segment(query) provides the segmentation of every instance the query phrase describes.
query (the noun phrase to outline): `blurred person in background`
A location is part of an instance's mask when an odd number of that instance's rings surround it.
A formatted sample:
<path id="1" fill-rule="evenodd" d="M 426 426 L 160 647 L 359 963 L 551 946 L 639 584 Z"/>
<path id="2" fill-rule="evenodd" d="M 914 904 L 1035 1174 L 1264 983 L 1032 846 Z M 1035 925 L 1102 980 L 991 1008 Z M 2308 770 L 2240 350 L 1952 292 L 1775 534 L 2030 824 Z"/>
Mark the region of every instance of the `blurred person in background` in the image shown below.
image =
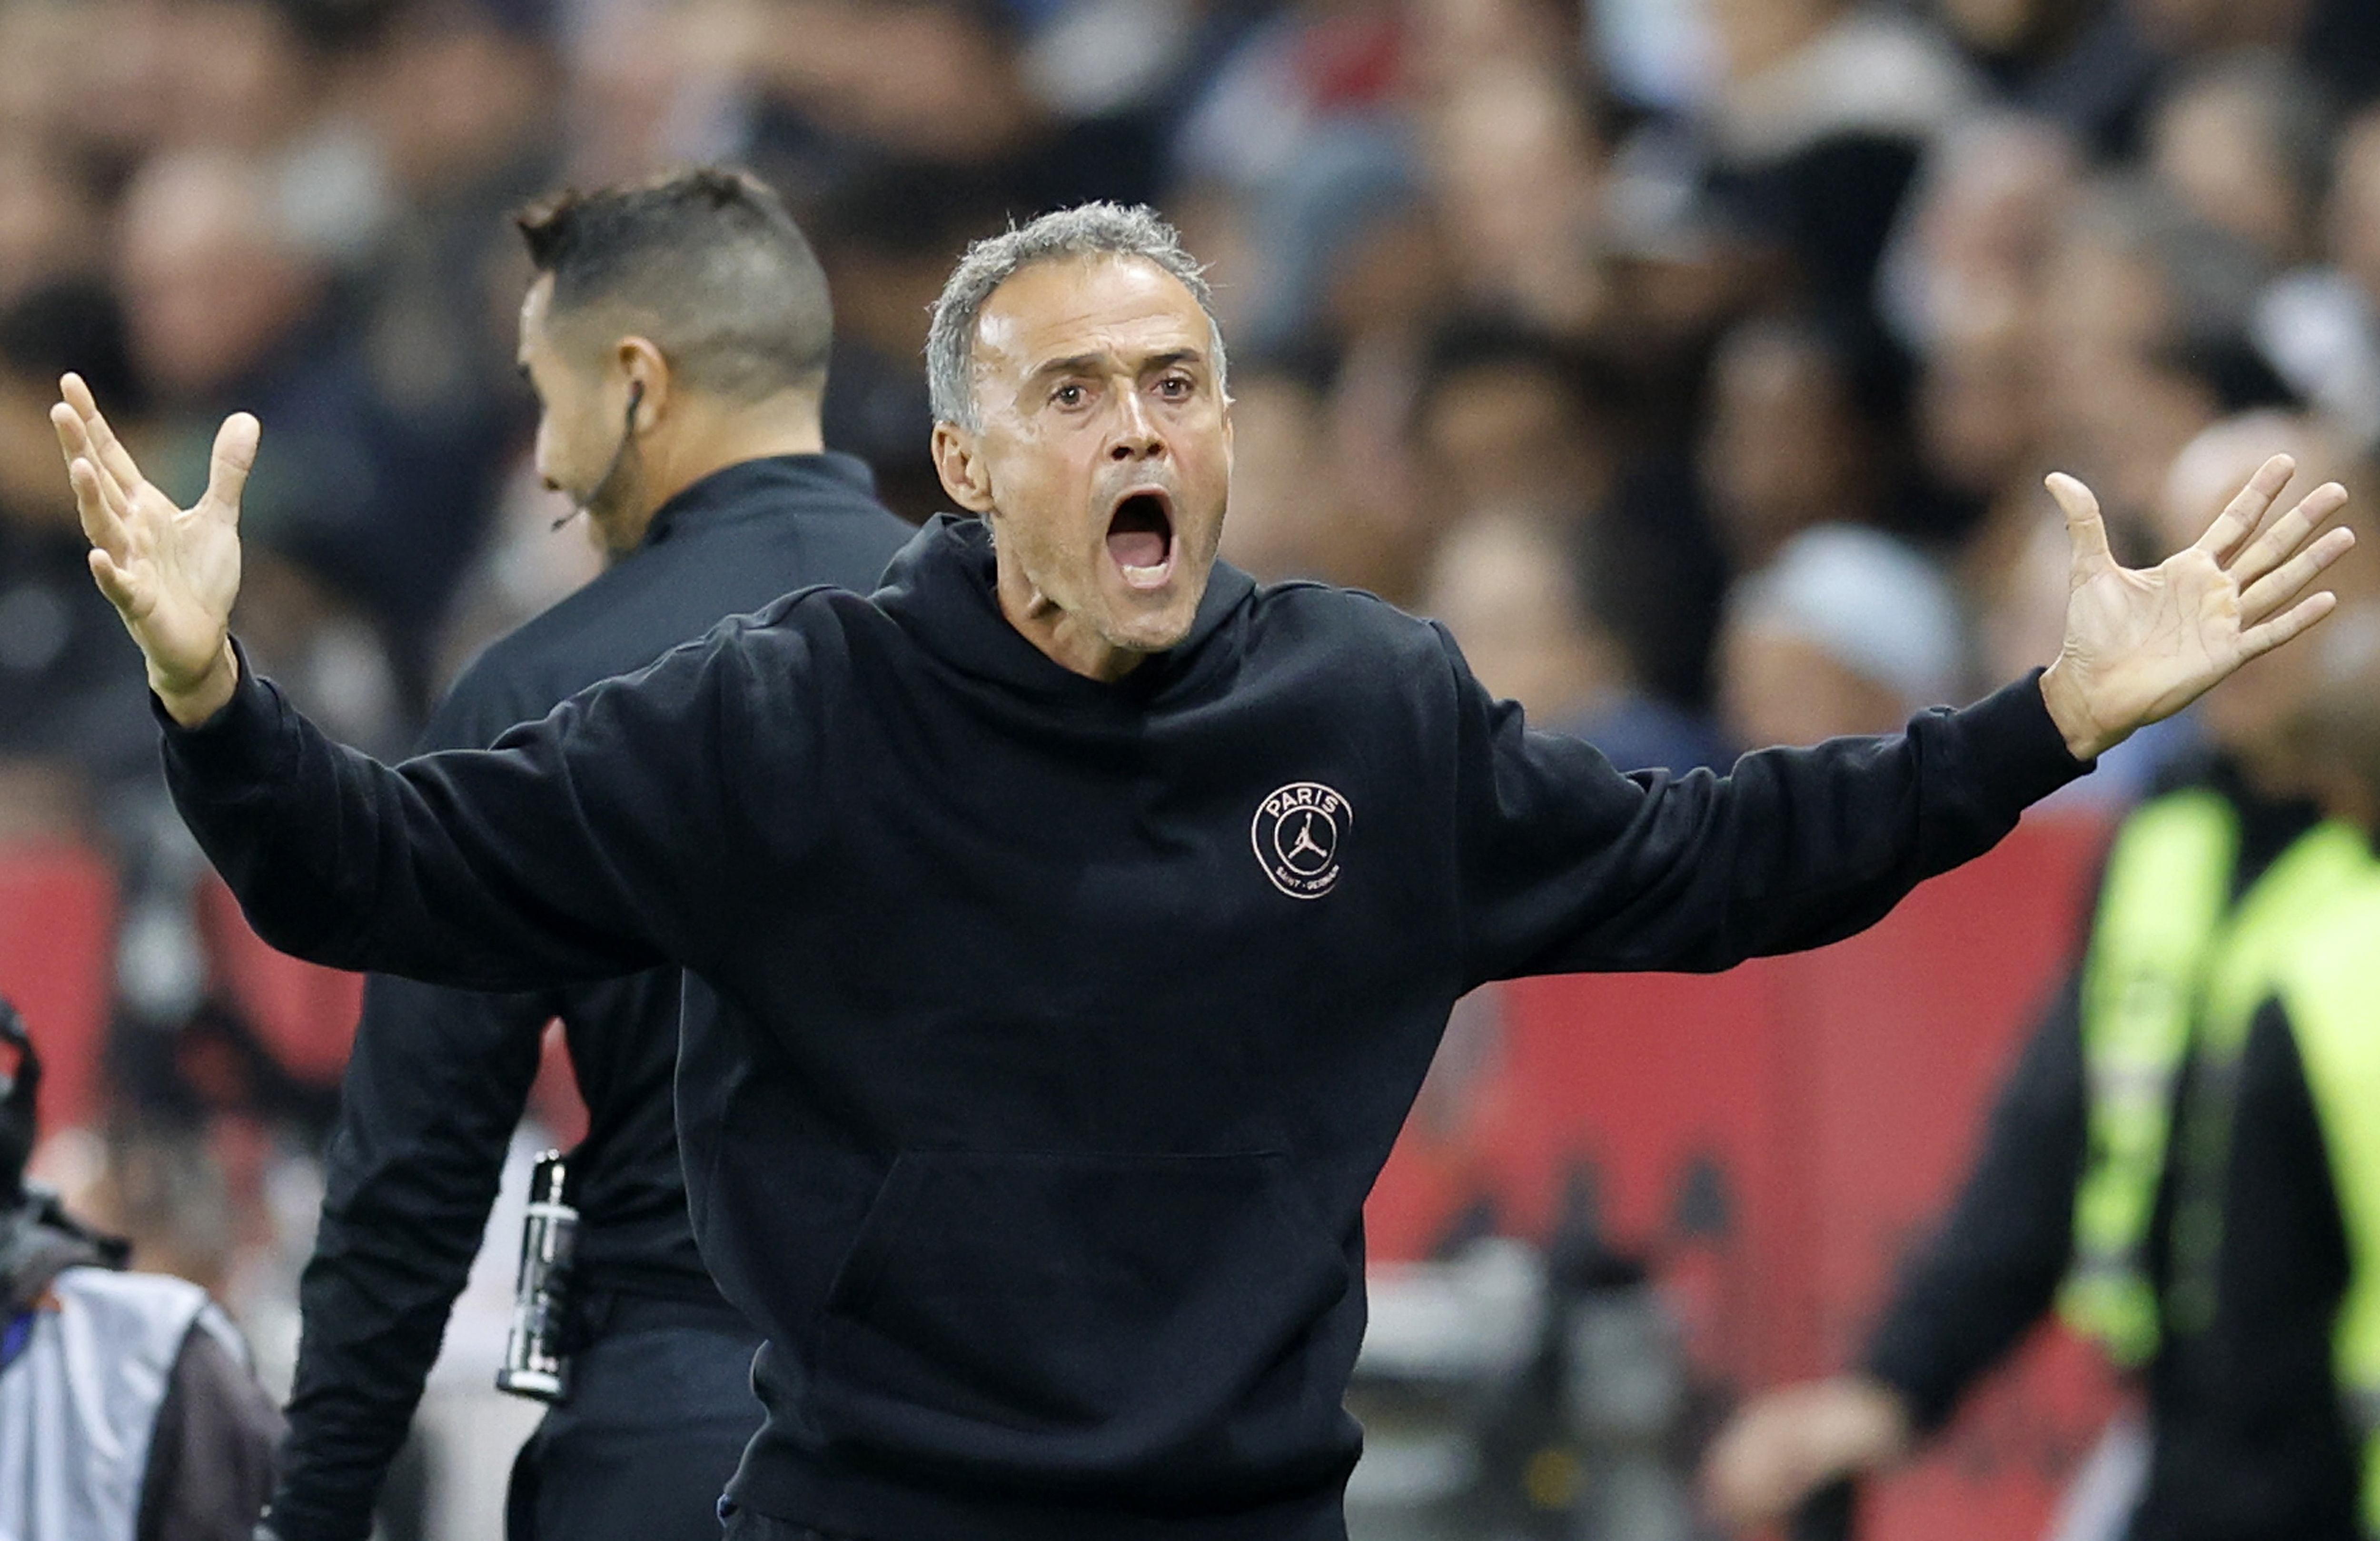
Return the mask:
<path id="1" fill-rule="evenodd" d="M 64 278 L 0 304 L 0 844 L 16 838 L 86 838 L 98 829 L 114 794 L 156 781 L 153 753 L 139 737 L 122 733 L 118 716 L 146 690 L 137 669 L 128 670 L 113 655 L 112 613 L 89 603 L 84 542 L 72 510 L 55 495 L 54 450 L 36 436 L 47 381 L 73 358 L 88 358 L 126 394 L 133 422 L 139 421 L 140 394 L 129 369 L 122 312 L 112 292 L 93 280 Z"/>
<path id="2" fill-rule="evenodd" d="M 90 188 L 73 171 L 58 150 L 32 131 L 13 131 L 0 126 L 0 304 L 13 301 L 39 285 L 76 276 L 102 225 L 101 209 Z M 0 30 L 4 30 L 8 12 L 0 10 Z"/>
<path id="3" fill-rule="evenodd" d="M 1598 102 L 1584 69 L 1575 37 L 1563 37 L 1567 8 L 1533 0 L 1482 5 L 1441 2 L 1414 7 L 1419 16 L 1413 109 L 1422 161 L 1444 221 L 1463 235 L 1451 254 L 1463 305 L 1573 339 L 1607 323 L 1612 295 L 1599 259 L 1609 168 Z"/>
<path id="4" fill-rule="evenodd" d="M 2095 149 L 2110 149 L 2125 141 L 2155 79 L 2156 60 L 2121 0 L 1933 0 L 1928 6 L 1997 97 L 2007 105 L 2050 120 Z"/>
<path id="5" fill-rule="evenodd" d="M 2233 49 L 2258 47 L 2289 48 L 2300 42 L 2315 0 L 2120 0 L 2150 46 L 2169 58 L 2194 58 Z"/>
<path id="6" fill-rule="evenodd" d="M 929 163 L 890 161 L 855 174 L 814 203 L 803 224 L 819 232 L 815 242 L 835 299 L 835 341 L 823 425 L 830 444 L 867 460 L 875 470 L 879 496 L 901 516 L 920 524 L 944 504 L 927 445 L 931 419 L 922 357 L 928 313 L 944 275 L 969 240 L 1001 225 L 1005 214 L 998 194 L 964 171 Z"/>
<path id="7" fill-rule="evenodd" d="M 2325 686 L 2312 650 L 2257 661 L 2238 695 L 2206 700 L 2195 715 L 2209 753 L 2176 771 L 2120 828 L 2109 851 L 2084 955 L 2033 1032 L 2005 1082 L 1963 1186 L 1937 1235 L 1910 1262 L 1855 1374 L 1764 1393 L 1741 1409 L 1713 1444 L 1705 1474 L 1714 1507 L 1733 1523 L 1779 1518 L 1837 1476 L 1892 1465 L 1945 1424 L 1979 1380 L 2053 1308 L 2143 1385 L 2147 1426 L 2119 1422 L 2090 1468 L 2117 1491 L 2117 1529 L 2135 1541 L 2254 1541 L 2277 1535 L 2344 1540 L 2362 1534 L 2322 1328 L 2309 1362 L 2301 1329 L 2328 1314 L 2336 1286 L 2304 1268 L 2289 1234 L 2308 1199 L 2295 1174 L 2230 1154 L 2241 1039 L 2286 943 L 2374 867 L 2363 837 L 2321 818 L 2307 734 Z M 2199 519 L 2234 474 L 2282 443 L 2313 473 L 2354 468 L 2310 425 L 2252 415 L 2205 433 L 2174 465 L 2159 534 Z M 2373 579 L 2350 577 L 2349 594 L 2367 598 Z"/>
<path id="8" fill-rule="evenodd" d="M 2147 123 L 2145 164 L 2190 216 L 2243 243 L 2269 270 L 2277 271 L 2304 261 L 2315 246 L 2333 128 L 2331 109 L 2319 84 L 2283 53 L 2252 51 L 2215 56 L 2180 76 L 2161 96 Z"/>
<path id="9" fill-rule="evenodd" d="M 116 1237 L 68 1211 L 55 1195 L 25 1183 L 26 1163 L 36 1143 L 35 1099 L 42 1068 L 33 1042 L 11 1004 L 0 999 L 0 1531 L 15 1541 L 88 1541 L 103 1535 L 135 1541 L 245 1541 L 272 1475 L 272 1451 L 281 1420 L 250 1369 L 246 1343 L 203 1285 L 168 1272 L 123 1272 L 134 1256 L 150 1269 L 173 1264 L 171 1253 Z"/>
<path id="10" fill-rule="evenodd" d="M 1711 180 L 1723 204 L 1741 225 L 1791 256 L 1810 306 L 1840 323 L 1866 314 L 1878 262 L 1914 172 L 1931 145 L 1979 101 L 1979 81 L 1938 33 L 1895 9 L 1844 0 L 1717 0 L 1710 12 L 1724 77 L 1709 105 L 1706 127 L 1712 146 Z"/>
<path id="11" fill-rule="evenodd" d="M 2254 321 L 2256 342 L 2291 384 L 2337 420 L 2362 445 L 2380 444 L 2380 108 L 2367 108 L 2346 122 L 2333 147 L 2324 231 L 2323 260 L 2278 278 L 2260 298 Z"/>
<path id="12" fill-rule="evenodd" d="M 1627 427 L 1618 392 L 1586 357 L 1544 332 L 1520 326 L 1459 319 L 1444 324 L 1431 341 L 1415 410 L 1415 432 L 1441 496 L 1459 511 L 1512 510 L 1559 523 L 1586 524 L 1611 496 L 1625 449 Z"/>
<path id="13" fill-rule="evenodd" d="M 1881 322 L 1902 346 L 1924 357 L 1971 335 L 2000 334 L 2023 323 L 2040 300 L 2048 254 L 2082 176 L 2082 151 L 2069 133 L 2043 118 L 2004 113 L 1980 115 L 1944 137 L 1929 157 L 1893 237 L 1879 274 L 1878 310 Z"/>
<path id="14" fill-rule="evenodd" d="M 1327 549 L 1334 537 L 1344 539 L 1351 522 L 1341 519 L 1329 491 L 1323 451 L 1327 382 L 1313 378 L 1314 371 L 1286 361 L 1234 358 L 1232 382 L 1235 430 L 1232 517 L 1226 526 L 1218 554 L 1263 583 L 1318 576 L 1336 566 Z"/>
<path id="15" fill-rule="evenodd" d="M 409 506 L 393 495 L 391 444 L 351 340 L 334 330 L 329 310 L 331 271 L 326 261 L 299 243 L 278 214 L 272 185 L 261 165 L 220 150 L 165 154 L 148 163 L 125 195 L 118 247 L 135 366 L 156 396 L 159 462 L 183 476 L 202 466 L 207 444 L 198 425 L 231 402 L 278 406 L 291 421 L 291 465 L 259 491 L 254 533 L 261 547 L 285 554 L 329 579 L 343 598 L 363 608 L 394 656 L 418 645 L 443 601 L 439 586 L 468 553 L 469 539 L 449 527 L 458 511 L 408 525 Z M 334 508 L 319 490 L 328 483 L 353 491 Z"/>
<path id="16" fill-rule="evenodd" d="M 371 49 L 351 67 L 353 102 L 310 178 L 303 166 L 285 175 L 285 206 L 327 208 L 342 226 L 325 230 L 322 214 L 307 221 L 304 238 L 336 262 L 335 331 L 351 343 L 382 455 L 406 491 L 389 515 L 445 560 L 417 574 L 419 620 L 400 614 L 396 643 L 408 686 L 420 691 L 430 681 L 415 649 L 441 625 L 460 563 L 475 551 L 504 469 L 532 426 L 520 402 L 509 343 L 523 273 L 502 216 L 554 181 L 561 156 L 561 72 L 550 34 L 558 22 L 546 0 L 354 0 L 390 7 Z M 348 208 L 311 184 L 338 181 L 346 155 L 358 162 Z"/>
<path id="17" fill-rule="evenodd" d="M 2249 247 L 2190 216 L 2171 194 L 2146 179 L 2110 176 L 2095 181 L 2067 214 L 2048 257 L 2041 302 L 2032 319 L 2049 433 L 2044 450 L 2064 464 L 2088 467 L 2119 528 L 2151 517 L 2170 466 L 2190 439 L 2229 411 L 2265 404 L 2285 391 L 2248 342 L 2250 315 L 2268 272 Z"/>
<path id="18" fill-rule="evenodd" d="M 1598 656 L 1619 649 L 1589 672 L 1594 687 L 1562 702 L 1514 691 L 1545 724 L 1591 739 L 1622 766 L 1719 764 L 1716 737 L 1680 703 L 1699 698 L 1707 664 L 1707 612 L 1715 608 L 1720 559 L 1692 526 L 1651 527 L 1641 505 L 1617 496 L 1639 430 L 1616 371 L 1576 345 L 1527 326 L 1460 317 L 1443 324 L 1430 344 L 1415 411 L 1415 435 L 1436 504 L 1445 511 L 1443 541 L 1463 542 L 1474 520 L 1489 519 L 1494 532 L 1451 557 L 1439 551 L 1423 610 L 1435 614 L 1450 579 L 1482 602 L 1487 575 L 1518 583 L 1514 605 Z M 1506 564 L 1518 538 L 1533 545 L 1553 565 L 1533 577 Z M 1498 623 L 1516 640 L 1517 615 Z"/>
<path id="19" fill-rule="evenodd" d="M 1919 710 L 1961 693 L 1969 677 L 1961 615 L 1950 585 L 1935 565 L 1892 536 L 1860 527 L 1828 525 L 1808 528 L 1787 543 L 1772 562 L 1738 580 L 1728 597 L 1717 655 L 1721 721 L 1729 737 L 1742 747 L 1814 744 L 1837 735 L 1888 733 Z"/>
<path id="20" fill-rule="evenodd" d="M 1963 504 L 1955 520 L 1966 528 L 1965 549 L 1989 543 L 1997 520 L 2013 517 L 2031 527 L 2041 512 L 2031 487 L 2046 469 L 2046 443 L 2051 426 L 2042 400 L 2040 362 L 2030 334 L 2021 324 L 2005 323 L 1993 328 L 1967 327 L 1939 340 L 1923 362 L 1912 405 L 1915 459 L 1926 482 L 1939 497 Z"/>
<path id="21" fill-rule="evenodd" d="M 1759 318 L 1730 331 L 1713 359 L 1709 408 L 1699 450 L 1699 478 L 1710 520 L 1736 573 L 1766 566 L 1797 534 L 1824 523 L 1885 524 L 1899 480 L 1891 363 L 1864 340 L 1809 320 Z"/>
<path id="22" fill-rule="evenodd" d="M 688 42 L 706 51 L 705 65 L 731 73 L 759 92 L 783 116 L 773 129 L 808 158 L 863 159 L 888 151 L 979 170 L 999 167 L 1020 153 L 1043 127 L 1042 110 L 1025 82 L 1011 18 L 999 7 L 949 0 L 896 0 L 892 5 L 849 0 L 716 0 L 696 13 Z"/>
<path id="23" fill-rule="evenodd" d="M 2380 1527 L 2380 1434 L 2368 1412 L 2380 1392 L 2380 1144 L 2370 1110 L 2380 1098 L 2380 864 L 2366 863 L 2365 876 L 2288 942 L 2271 975 L 2271 998 L 2261 1006 L 2236 1053 L 2230 1137 L 2234 1192 L 2259 1186 L 2289 1200 L 2256 1224 L 2271 1263 L 2258 1280 L 2222 1279 L 2228 1289 L 2286 1278 L 2292 1285 L 2255 1299 L 2266 1317 L 2257 1349 L 2294 1384 L 2292 1401 L 2326 1409 L 2329 1418 L 2297 1416 L 2294 1404 L 2266 1415 L 2295 1438 L 2318 1443 L 2326 1459 L 2319 1474 L 2328 1535 L 2370 1534 Z M 2345 612 L 2345 625 L 2314 657 L 2320 681 L 2310 711 L 2311 753 L 2326 814 L 2372 850 L 2380 847 L 2380 608 L 2368 602 Z"/>
<path id="24" fill-rule="evenodd" d="M 1724 770 L 1729 758 L 1709 724 L 1648 693 L 1638 681 L 1607 614 L 1618 574 L 1594 557 L 1591 529 L 1521 511 L 1490 509 L 1463 517 L 1439 545 L 1420 610 L 1448 626 L 1482 685 L 1494 696 L 1519 701 L 1538 729 L 1585 739 L 1623 770 L 1660 767 L 1679 773 L 1702 766 Z"/>
<path id="25" fill-rule="evenodd" d="M 771 172 L 799 207 L 888 164 L 929 164 L 965 173 L 1024 212 L 1099 193 L 1138 200 L 1157 194 L 1172 133 L 1261 5 L 1119 5 L 1111 0 L 706 0 L 687 10 L 655 15 L 656 42 L 670 51 L 686 83 L 724 93 L 734 149 Z"/>
<path id="26" fill-rule="evenodd" d="M 654 1540 L 716 1535 L 715 1503 L 761 1415 L 747 1381 L 758 1336 L 719 1295 L 694 1248 L 670 1104 L 681 977 L 671 968 L 569 989 L 502 996 L 442 989 L 384 976 L 371 978 L 330 1148 L 321 1229 L 300 1292 L 305 1319 L 283 1475 L 266 1523 L 278 1541 L 356 1541 L 363 1535 L 481 1238 L 511 1136 L 537 1074 L 543 1025 L 557 1019 L 589 1115 L 589 1136 L 569 1156 L 569 1199 L 582 1213 L 569 1296 L 573 1384 L 517 1460 L 507 1510 L 510 1536 Z M 773 193 L 742 173 L 712 169 L 535 205 L 520 218 L 536 273 L 520 320 L 519 360 L 541 406 L 539 470 L 583 511 L 612 562 L 602 576 L 487 649 L 458 681 L 423 734 L 422 748 L 481 746 L 599 679 L 627 673 L 731 616 L 813 584 L 868 589 L 911 530 L 873 501 L 864 464 L 823 452 L 820 416 L 833 323 L 824 273 Z"/>

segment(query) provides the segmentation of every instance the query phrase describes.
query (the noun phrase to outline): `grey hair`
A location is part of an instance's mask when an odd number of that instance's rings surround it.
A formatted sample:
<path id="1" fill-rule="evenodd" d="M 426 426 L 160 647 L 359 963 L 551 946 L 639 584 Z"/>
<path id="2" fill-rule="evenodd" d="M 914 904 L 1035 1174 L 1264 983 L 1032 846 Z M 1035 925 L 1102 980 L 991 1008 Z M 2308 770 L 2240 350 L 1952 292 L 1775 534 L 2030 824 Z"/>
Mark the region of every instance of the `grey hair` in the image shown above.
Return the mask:
<path id="1" fill-rule="evenodd" d="M 1028 266 L 1050 261 L 1099 255 L 1139 258 L 1150 261 L 1181 282 L 1199 305 L 1208 322 L 1213 370 L 1219 394 L 1226 391 L 1227 373 L 1224 346 L 1211 292 L 1201 265 L 1183 248 L 1177 232 L 1148 206 L 1093 201 L 1045 214 L 1002 234 L 975 241 L 961 259 L 933 307 L 926 351 L 930 403 L 934 419 L 972 431 L 981 428 L 971 379 L 975 334 L 982 305 L 1003 282 Z"/>

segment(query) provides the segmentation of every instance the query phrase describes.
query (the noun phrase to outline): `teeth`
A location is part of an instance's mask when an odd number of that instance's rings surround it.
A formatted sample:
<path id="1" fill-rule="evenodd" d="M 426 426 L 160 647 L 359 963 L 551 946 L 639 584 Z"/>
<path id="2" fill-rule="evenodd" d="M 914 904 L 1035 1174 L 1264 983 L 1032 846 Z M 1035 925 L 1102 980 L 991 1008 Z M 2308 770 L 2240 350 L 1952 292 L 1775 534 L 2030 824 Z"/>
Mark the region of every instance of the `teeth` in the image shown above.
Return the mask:
<path id="1" fill-rule="evenodd" d="M 1123 565 L 1122 570 L 1128 577 L 1137 578 L 1146 577 L 1153 578 L 1163 574 L 1166 568 L 1165 563 L 1153 565 L 1146 566 Z"/>

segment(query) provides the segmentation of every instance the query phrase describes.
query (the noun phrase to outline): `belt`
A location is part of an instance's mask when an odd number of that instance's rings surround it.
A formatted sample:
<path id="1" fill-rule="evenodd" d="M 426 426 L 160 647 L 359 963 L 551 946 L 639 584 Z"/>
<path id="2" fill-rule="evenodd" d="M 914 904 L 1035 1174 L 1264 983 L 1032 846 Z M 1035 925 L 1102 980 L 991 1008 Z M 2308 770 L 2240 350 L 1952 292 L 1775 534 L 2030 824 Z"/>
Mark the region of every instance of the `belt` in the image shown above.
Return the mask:
<path id="1" fill-rule="evenodd" d="M 615 1334 L 685 1328 L 750 1340 L 757 1343 L 761 1336 L 740 1312 L 714 1292 L 710 1300 L 672 1298 L 597 1285 L 573 1291 L 574 1351 Z"/>

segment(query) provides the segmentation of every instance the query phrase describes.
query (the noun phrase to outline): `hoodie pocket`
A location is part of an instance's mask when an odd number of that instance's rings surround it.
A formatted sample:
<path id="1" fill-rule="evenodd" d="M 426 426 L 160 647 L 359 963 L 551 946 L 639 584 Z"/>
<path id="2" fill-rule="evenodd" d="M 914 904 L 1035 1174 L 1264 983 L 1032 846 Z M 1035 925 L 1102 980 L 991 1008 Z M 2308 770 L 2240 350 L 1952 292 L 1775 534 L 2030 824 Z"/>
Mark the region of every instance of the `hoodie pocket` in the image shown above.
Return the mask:
<path id="1" fill-rule="evenodd" d="M 1090 1491 L 1175 1489 L 1213 1499 L 1331 1450 L 1347 1438 L 1338 1401 L 1343 1365 L 1318 1372 L 1306 1350 L 1348 1295 L 1349 1273 L 1339 1244 L 1308 1218 L 1282 1155 L 1146 1156 L 911 1151 L 898 1157 L 829 1293 L 818 1342 L 812 1409 L 830 1445 L 955 1477 Z"/>

